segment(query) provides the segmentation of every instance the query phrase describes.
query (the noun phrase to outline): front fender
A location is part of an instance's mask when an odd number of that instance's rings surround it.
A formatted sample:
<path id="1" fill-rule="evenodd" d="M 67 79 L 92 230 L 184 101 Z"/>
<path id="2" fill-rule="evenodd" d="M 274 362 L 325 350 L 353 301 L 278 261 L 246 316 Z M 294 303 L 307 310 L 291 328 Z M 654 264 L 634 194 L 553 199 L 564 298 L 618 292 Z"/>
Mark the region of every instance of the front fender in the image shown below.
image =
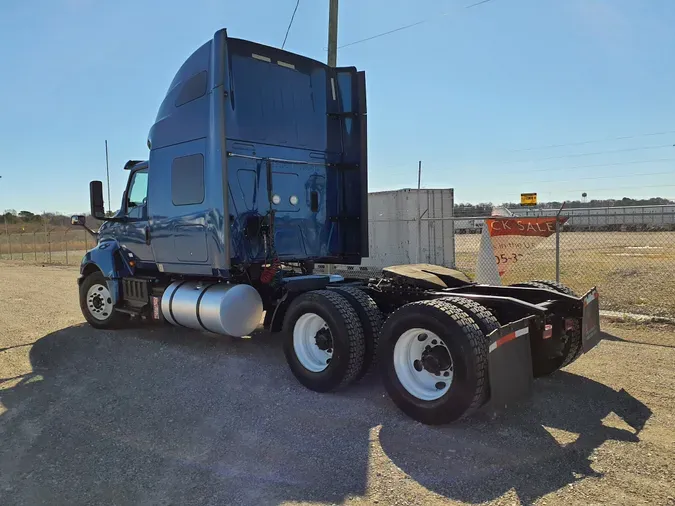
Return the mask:
<path id="1" fill-rule="evenodd" d="M 113 299 L 114 306 L 121 298 L 121 279 L 124 277 L 130 277 L 133 273 L 125 257 L 122 253 L 122 249 L 119 243 L 115 240 L 103 240 L 85 254 L 82 260 L 80 268 L 80 276 L 77 284 L 81 284 L 84 278 L 91 273 L 94 268 L 100 270 L 103 274 L 107 282 L 109 290 Z"/>

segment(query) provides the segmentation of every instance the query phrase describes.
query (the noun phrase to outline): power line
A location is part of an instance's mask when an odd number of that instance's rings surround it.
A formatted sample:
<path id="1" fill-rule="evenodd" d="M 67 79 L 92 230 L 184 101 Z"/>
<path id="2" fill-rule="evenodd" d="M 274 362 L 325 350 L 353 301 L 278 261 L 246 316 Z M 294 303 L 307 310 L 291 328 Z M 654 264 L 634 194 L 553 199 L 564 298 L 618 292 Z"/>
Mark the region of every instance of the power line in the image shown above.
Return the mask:
<path id="1" fill-rule="evenodd" d="M 298 8 L 300 0 L 297 0 L 288 26 L 286 32 L 281 48 L 282 50 L 284 47 L 292 25 L 294 20 L 294 18 Z"/>
<path id="2" fill-rule="evenodd" d="M 533 182 L 534 184 L 547 183 L 564 183 L 576 181 L 593 180 L 608 179 L 621 178 L 640 177 L 645 176 L 668 175 L 672 175 L 674 171 L 670 170 L 670 171 L 653 172 L 616 175 L 586 177 L 580 178 L 576 178 L 572 180 L 557 180 L 537 181 Z"/>
<path id="3" fill-rule="evenodd" d="M 516 174 L 526 174 L 542 172 L 569 171 L 580 169 L 606 167 L 623 166 L 628 165 L 645 164 L 660 163 L 664 162 L 675 161 L 675 157 L 670 157 L 666 158 L 646 159 L 619 162 L 605 163 L 579 165 L 568 167 L 563 167 L 553 168 L 549 167 L 537 169 L 519 170 L 509 171 L 509 175 Z M 405 168 L 410 169 L 415 165 L 411 162 L 410 164 L 392 165 L 383 165 L 383 168 L 387 170 L 389 174 L 402 174 L 402 172 L 391 172 L 392 169 L 396 169 Z M 432 166 L 432 171 L 435 170 Z M 447 168 L 441 169 L 446 170 Z"/>
<path id="4" fill-rule="evenodd" d="M 674 144 L 666 144 L 662 145 L 634 147 L 635 148 L 624 148 L 615 150 L 611 150 L 563 155 L 525 160 L 505 161 L 495 163 L 490 163 L 475 162 L 471 165 L 482 165 L 489 168 L 521 163 L 529 163 L 557 159 L 572 158 L 595 155 L 637 151 L 657 149 L 661 149 L 675 146 Z M 585 168 L 606 167 L 638 164 L 643 163 L 655 163 L 675 160 L 675 158 L 669 157 L 665 158 L 648 159 L 619 162 L 591 164 L 578 165 L 569 167 L 548 168 L 519 170 L 510 173 L 519 173 L 546 172 L 560 170 L 571 170 Z M 410 161 L 410 164 L 400 164 L 384 167 L 388 170 L 413 167 L 414 163 Z M 462 170 L 470 170 L 466 166 Z"/>
<path id="5" fill-rule="evenodd" d="M 671 161 L 675 161 L 675 158 L 669 158 L 650 159 L 642 160 L 638 160 L 621 162 L 607 163 L 595 164 L 579 165 L 570 167 L 552 168 L 536 169 L 511 172 L 511 174 L 517 174 L 541 172 L 546 172 L 558 170 L 564 171 L 588 168 L 606 167 L 641 164 L 656 163 Z"/>
<path id="6" fill-rule="evenodd" d="M 661 149 L 675 146 L 675 144 L 663 144 L 661 145 L 643 146 L 631 148 L 625 148 L 592 152 L 576 153 L 564 155 L 559 155 L 548 157 L 537 158 L 528 160 L 518 160 L 501 162 L 497 164 L 485 163 L 483 165 L 494 167 L 494 166 L 507 165 L 517 163 L 527 163 L 550 160 L 591 156 L 604 154 L 628 152 L 657 149 Z"/>
<path id="7" fill-rule="evenodd" d="M 647 188 L 666 188 L 675 187 L 675 184 L 671 184 L 669 185 L 645 185 L 637 187 L 633 185 L 631 186 L 624 186 L 609 188 L 584 188 L 573 190 L 566 190 L 560 193 L 575 193 L 585 191 L 583 192 L 600 191 L 612 191 L 624 189 L 630 189 L 637 190 Z"/>
<path id="8" fill-rule="evenodd" d="M 670 131 L 654 132 L 631 135 L 612 137 L 601 139 L 590 140 L 559 144 L 553 144 L 534 147 L 505 150 L 508 152 L 518 152 L 539 150 L 563 147 L 576 146 L 597 143 L 632 139 L 642 137 L 674 134 L 675 130 L 668 130 Z"/>
<path id="9" fill-rule="evenodd" d="M 375 39 L 401 31 L 436 20 L 441 17 L 445 17 L 457 11 L 448 11 L 439 14 L 433 17 L 428 18 L 384 32 L 363 39 L 357 40 L 338 47 L 341 49 Z M 481 0 L 464 6 L 463 9 L 470 9 L 492 1 L 493 0 Z"/>
<path id="10" fill-rule="evenodd" d="M 674 171 L 670 170 L 670 171 L 639 173 L 616 175 L 597 176 L 577 178 L 565 180 L 559 180 L 527 181 L 526 183 L 529 187 L 541 184 L 547 184 L 568 183 L 577 181 L 581 181 L 624 178 L 663 175 L 672 175 Z M 522 181 L 518 183 L 508 184 L 499 184 L 499 186 L 503 188 L 514 187 L 522 187 L 524 183 Z M 485 183 L 467 186 L 462 185 L 462 188 L 472 188 L 483 187 Z"/>

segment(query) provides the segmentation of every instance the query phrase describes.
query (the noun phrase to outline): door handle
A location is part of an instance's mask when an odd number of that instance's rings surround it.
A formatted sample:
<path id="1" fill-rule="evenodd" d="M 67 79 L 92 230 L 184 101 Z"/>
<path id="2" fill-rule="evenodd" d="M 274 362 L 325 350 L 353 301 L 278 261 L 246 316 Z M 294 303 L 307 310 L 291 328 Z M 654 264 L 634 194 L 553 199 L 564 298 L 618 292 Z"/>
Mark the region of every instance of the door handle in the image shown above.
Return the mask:
<path id="1" fill-rule="evenodd" d="M 145 226 L 144 229 L 145 235 L 145 239 L 146 245 L 150 245 L 150 230 L 149 226 Z"/>

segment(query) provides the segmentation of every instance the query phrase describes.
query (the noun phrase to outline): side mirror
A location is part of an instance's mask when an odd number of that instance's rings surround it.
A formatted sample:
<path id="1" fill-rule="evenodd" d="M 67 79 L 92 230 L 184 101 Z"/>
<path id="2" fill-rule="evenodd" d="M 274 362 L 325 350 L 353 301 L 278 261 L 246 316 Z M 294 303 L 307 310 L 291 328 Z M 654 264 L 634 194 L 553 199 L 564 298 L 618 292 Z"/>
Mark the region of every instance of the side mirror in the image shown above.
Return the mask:
<path id="1" fill-rule="evenodd" d="M 71 225 L 74 226 L 85 226 L 86 222 L 85 216 L 83 215 L 75 215 L 71 216 Z"/>
<path id="2" fill-rule="evenodd" d="M 92 216 L 98 219 L 105 219 L 105 213 L 103 197 L 103 186 L 101 181 L 90 181 L 90 210 Z"/>

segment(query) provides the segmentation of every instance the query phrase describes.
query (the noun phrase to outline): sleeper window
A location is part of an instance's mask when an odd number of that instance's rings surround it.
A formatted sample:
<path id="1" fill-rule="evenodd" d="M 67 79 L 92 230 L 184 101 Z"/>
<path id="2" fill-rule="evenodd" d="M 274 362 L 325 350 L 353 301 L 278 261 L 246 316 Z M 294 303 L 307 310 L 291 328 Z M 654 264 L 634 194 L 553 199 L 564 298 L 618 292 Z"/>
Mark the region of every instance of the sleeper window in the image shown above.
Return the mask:
<path id="1" fill-rule="evenodd" d="M 171 179 L 172 203 L 177 206 L 199 204 L 204 201 L 204 159 L 202 153 L 174 159 L 172 166 Z"/>

